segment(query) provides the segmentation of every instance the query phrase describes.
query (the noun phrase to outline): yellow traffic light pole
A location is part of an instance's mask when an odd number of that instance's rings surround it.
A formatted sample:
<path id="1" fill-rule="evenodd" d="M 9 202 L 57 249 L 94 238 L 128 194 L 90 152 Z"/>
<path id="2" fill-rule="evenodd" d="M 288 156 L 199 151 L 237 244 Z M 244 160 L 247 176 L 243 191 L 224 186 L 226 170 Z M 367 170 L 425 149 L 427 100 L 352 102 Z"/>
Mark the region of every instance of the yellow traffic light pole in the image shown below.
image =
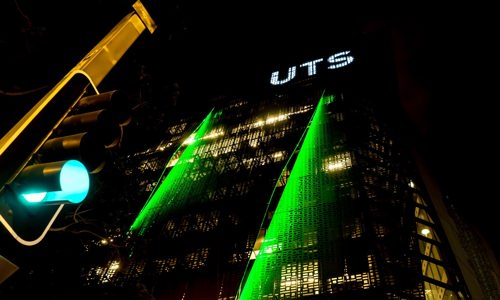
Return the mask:
<path id="1" fill-rule="evenodd" d="M 5 197 L 1 197 L 5 190 L 5 186 L 13 181 L 28 163 L 32 157 L 48 138 L 53 130 L 65 117 L 82 96 L 90 84 L 98 95 L 97 87 L 142 33 L 147 29 L 150 33 L 154 32 L 157 26 L 142 3 L 138 0 L 132 5 L 135 10 L 128 14 L 72 69 L 19 121 L 0 139 L 0 204 L 0 221 L 11 235 L 20 243 L 27 246 L 35 245 L 41 241 L 62 209 L 65 204 L 60 204 L 50 221 L 39 237 L 33 240 L 26 240 L 17 234 L 9 222 L 11 212 Z M 55 106 L 62 112 L 55 121 L 51 115 Z M 45 124 L 49 115 L 53 124 Z M 37 139 L 32 142 L 26 141 L 33 138 Z"/>

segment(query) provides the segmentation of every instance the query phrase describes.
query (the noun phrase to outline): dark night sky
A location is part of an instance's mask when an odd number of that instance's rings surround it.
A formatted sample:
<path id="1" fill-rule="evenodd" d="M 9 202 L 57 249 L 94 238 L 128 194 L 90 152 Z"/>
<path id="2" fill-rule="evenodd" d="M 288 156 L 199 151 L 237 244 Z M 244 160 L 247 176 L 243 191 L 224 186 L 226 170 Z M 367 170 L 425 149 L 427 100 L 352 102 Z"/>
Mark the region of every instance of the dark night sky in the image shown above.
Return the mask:
<path id="1" fill-rule="evenodd" d="M 158 16 L 160 28 L 152 35 L 145 33 L 124 58 L 129 64 L 124 73 L 112 74 L 114 79 L 133 82 L 139 78 L 139 66 L 143 65 L 162 91 L 169 82 L 179 82 L 186 93 L 210 89 L 216 92 L 222 87 L 232 85 L 236 86 L 254 78 L 250 74 L 278 61 L 291 61 L 312 49 L 326 50 L 355 32 L 376 30 L 390 24 L 404 24 L 415 30 L 405 30 L 405 36 L 416 55 L 410 66 L 411 72 L 422 86 L 426 97 L 420 98 L 414 94 L 402 103 L 410 125 L 408 135 L 415 143 L 435 175 L 464 210 L 471 221 L 484 229 L 493 242 L 494 232 L 484 228 L 497 226 L 493 220 L 496 216 L 494 187 L 497 162 L 492 139 L 499 135 L 495 132 L 494 103 L 497 97 L 491 92 L 492 81 L 486 72 L 496 72 L 489 60 L 493 58 L 489 49 L 492 31 L 486 18 L 474 21 L 457 16 L 437 16 L 368 18 L 338 8 L 334 10 L 326 3 L 313 8 L 298 4 L 287 4 L 286 8 L 273 4 L 260 5 L 253 2 L 247 5 L 233 3 L 228 6 L 219 4 L 197 6 L 186 4 L 162 4 L 164 11 Z M 9 124 L 16 113 L 21 113 L 29 104 L 35 93 L 22 96 L 10 96 L 5 93 L 18 93 L 54 84 L 68 71 L 130 10 L 127 1 L 10 1 L 1 3 L 0 50 L 0 98 L 4 105 L 0 112 L 1 125 Z"/>

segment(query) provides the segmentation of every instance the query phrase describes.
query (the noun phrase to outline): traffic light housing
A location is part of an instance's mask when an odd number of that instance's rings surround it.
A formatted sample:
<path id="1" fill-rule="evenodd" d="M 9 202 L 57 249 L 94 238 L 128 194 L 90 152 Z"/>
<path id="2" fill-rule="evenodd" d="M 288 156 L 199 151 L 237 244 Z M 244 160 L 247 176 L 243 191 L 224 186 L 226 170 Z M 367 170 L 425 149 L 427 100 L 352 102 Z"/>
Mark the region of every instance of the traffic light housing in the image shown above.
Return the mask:
<path id="1" fill-rule="evenodd" d="M 130 121 L 130 102 L 125 93 L 119 90 L 112 91 L 84 96 L 70 109 L 65 118 L 60 121 L 46 140 L 33 155 L 30 163 L 19 174 L 11 184 L 11 189 L 22 202 L 30 204 L 80 203 L 88 193 L 89 185 L 89 174 L 99 173 L 105 165 L 108 154 L 111 149 L 118 147 L 123 137 L 124 128 Z"/>
<path id="2" fill-rule="evenodd" d="M 33 154 L 26 165 L 11 182 L 6 185 L 6 189 L 2 195 L 3 201 L 7 203 L 7 207 L 2 211 L 0 206 L 0 220 L 24 241 L 35 240 L 39 237 L 44 235 L 65 204 L 78 204 L 85 200 L 89 193 L 93 175 L 98 173 L 104 168 L 112 150 L 119 147 L 125 132 L 125 127 L 131 122 L 131 106 L 130 99 L 122 90 L 116 90 L 100 93 L 93 89 L 89 93 L 86 88 L 79 100 L 66 112 L 64 117 L 51 129 L 50 133 Z"/>
<path id="3" fill-rule="evenodd" d="M 129 124 L 131 117 L 131 108 L 130 101 L 126 94 L 120 90 L 113 90 L 107 92 L 89 95 L 81 98 L 74 107 L 53 131 L 51 136 L 40 148 L 36 154 L 36 159 L 42 163 L 61 160 L 75 159 L 80 161 L 87 169 L 92 174 L 99 173 L 104 167 L 109 150 L 119 146 L 124 134 L 124 127 Z"/>

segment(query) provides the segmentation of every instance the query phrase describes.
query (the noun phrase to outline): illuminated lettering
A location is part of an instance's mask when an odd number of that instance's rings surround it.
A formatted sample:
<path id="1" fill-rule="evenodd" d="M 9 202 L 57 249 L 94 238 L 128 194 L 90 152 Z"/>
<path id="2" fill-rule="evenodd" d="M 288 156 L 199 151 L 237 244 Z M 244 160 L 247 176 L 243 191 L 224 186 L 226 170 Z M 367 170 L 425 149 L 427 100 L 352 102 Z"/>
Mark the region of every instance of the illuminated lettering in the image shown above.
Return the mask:
<path id="1" fill-rule="evenodd" d="M 323 61 L 323 59 L 316 59 L 316 60 L 304 63 L 299 66 L 302 67 L 308 67 L 308 74 L 309 76 L 316 75 L 316 64 Z"/>
<path id="2" fill-rule="evenodd" d="M 354 59 L 353 57 L 348 55 L 351 51 L 345 51 L 333 55 L 331 56 L 327 59 L 330 64 L 332 65 L 328 66 L 328 69 L 335 69 L 346 66 L 351 63 Z"/>
<path id="3" fill-rule="evenodd" d="M 279 71 L 276 71 L 272 73 L 271 80 L 271 84 L 276 85 L 280 85 L 288 82 L 294 78 L 295 78 L 296 74 L 296 66 L 293 66 L 288 69 L 288 75 L 286 79 L 280 80 L 279 79 Z"/>
<path id="4" fill-rule="evenodd" d="M 346 66 L 354 61 L 354 57 L 350 55 L 350 51 L 343 51 L 335 54 L 327 58 L 328 65 L 327 68 L 331 70 L 341 68 Z M 296 66 L 288 67 L 288 73 L 286 78 L 280 80 L 280 72 L 276 71 L 271 74 L 271 78 L 270 83 L 273 85 L 281 85 L 289 82 L 295 78 L 297 74 L 297 70 Z M 307 76 L 312 76 L 317 75 L 318 67 L 323 60 L 322 58 L 303 63 L 299 66 L 302 68 L 303 67 L 307 68 Z"/>

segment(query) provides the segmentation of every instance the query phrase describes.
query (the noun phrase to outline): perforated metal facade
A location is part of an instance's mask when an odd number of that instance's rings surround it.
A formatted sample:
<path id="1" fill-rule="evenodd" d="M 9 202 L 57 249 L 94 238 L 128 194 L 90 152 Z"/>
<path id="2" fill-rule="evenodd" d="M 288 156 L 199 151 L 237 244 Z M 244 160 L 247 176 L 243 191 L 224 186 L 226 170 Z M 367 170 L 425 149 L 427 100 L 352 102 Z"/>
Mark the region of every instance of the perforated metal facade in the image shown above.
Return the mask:
<path id="1" fill-rule="evenodd" d="M 135 289 L 138 281 L 151 289 L 159 299 L 325 299 L 330 296 L 336 299 L 467 299 L 467 293 L 434 213 L 411 162 L 401 146 L 390 136 L 387 126 L 378 121 L 371 106 L 354 95 L 326 93 L 312 89 L 309 95 L 299 98 L 287 95 L 266 99 L 267 107 L 246 99 L 235 99 L 222 108 L 215 108 L 204 117 L 188 125 L 171 128 L 172 135 L 151 152 L 144 152 L 136 158 L 136 169 L 128 172 L 130 177 L 138 177 L 150 162 L 159 162 L 146 185 L 146 175 L 140 187 L 149 198 L 130 226 L 127 252 L 87 271 L 86 281 L 89 286 Z M 173 129 L 181 127 L 186 129 L 178 133 Z"/>
<path id="2" fill-rule="evenodd" d="M 336 81 L 339 77 L 311 77 L 257 96 L 234 97 L 217 102 L 212 109 L 190 117 L 169 120 L 162 141 L 152 148 L 125 157 L 120 161 L 129 183 L 122 188 L 139 204 L 131 215 L 128 233 L 122 233 L 127 245 L 116 252 L 109 252 L 103 261 L 91 265 L 83 276 L 86 287 L 110 296 L 123 297 L 137 292 L 163 299 L 382 299 L 471 299 L 437 216 L 404 144 L 399 141 L 395 131 L 384 119 L 378 104 L 394 94 L 382 92 L 377 80 L 367 83 L 366 77 L 346 86 L 354 77 L 346 73 L 347 80 Z"/>

